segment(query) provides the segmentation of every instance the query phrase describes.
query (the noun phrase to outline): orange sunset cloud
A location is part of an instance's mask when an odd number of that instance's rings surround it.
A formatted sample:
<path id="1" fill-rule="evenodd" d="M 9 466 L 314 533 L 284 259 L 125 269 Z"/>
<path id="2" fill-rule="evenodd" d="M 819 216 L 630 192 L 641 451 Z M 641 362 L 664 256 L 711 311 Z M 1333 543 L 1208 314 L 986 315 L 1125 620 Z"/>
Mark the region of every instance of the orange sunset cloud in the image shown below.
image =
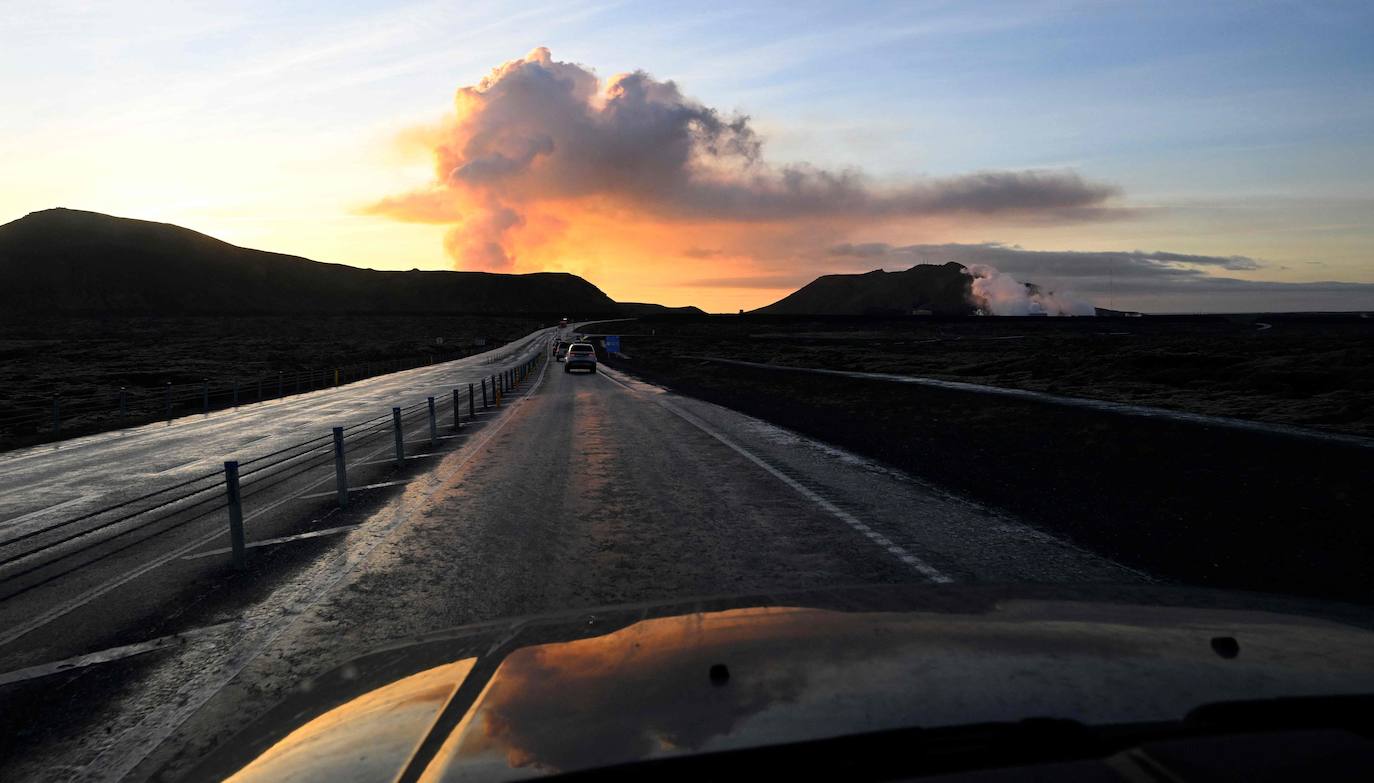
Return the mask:
<path id="1" fill-rule="evenodd" d="M 938 227 L 988 220 L 1079 221 L 1118 216 L 1124 211 L 1112 204 L 1116 188 L 1061 171 L 984 172 L 877 187 L 861 171 L 830 171 L 803 164 L 773 165 L 764 159 L 764 143 L 744 115 L 727 116 L 685 96 L 673 81 L 659 81 L 641 71 L 601 79 L 585 66 L 553 60 L 548 49 L 541 48 L 496 68 L 477 85 L 458 88 L 453 113 L 435 126 L 406 131 L 406 143 L 423 145 L 434 158 L 434 179 L 423 188 L 377 200 L 363 211 L 397 220 L 448 225 L 444 245 L 458 268 L 498 271 L 568 270 L 606 282 L 618 293 L 644 291 L 708 278 L 722 287 L 763 288 L 792 274 L 826 271 L 826 248 L 862 229 Z"/>

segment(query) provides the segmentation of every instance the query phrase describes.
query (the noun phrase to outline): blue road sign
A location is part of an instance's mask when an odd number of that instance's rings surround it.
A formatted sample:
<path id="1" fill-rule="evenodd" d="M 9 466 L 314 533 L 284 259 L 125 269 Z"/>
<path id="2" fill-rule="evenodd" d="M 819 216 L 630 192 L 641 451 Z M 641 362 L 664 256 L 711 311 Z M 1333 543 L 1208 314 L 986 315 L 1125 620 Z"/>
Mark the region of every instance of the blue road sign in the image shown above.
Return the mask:
<path id="1" fill-rule="evenodd" d="M 620 340 L 619 336 L 607 336 L 605 339 L 605 350 L 609 353 L 620 353 Z"/>

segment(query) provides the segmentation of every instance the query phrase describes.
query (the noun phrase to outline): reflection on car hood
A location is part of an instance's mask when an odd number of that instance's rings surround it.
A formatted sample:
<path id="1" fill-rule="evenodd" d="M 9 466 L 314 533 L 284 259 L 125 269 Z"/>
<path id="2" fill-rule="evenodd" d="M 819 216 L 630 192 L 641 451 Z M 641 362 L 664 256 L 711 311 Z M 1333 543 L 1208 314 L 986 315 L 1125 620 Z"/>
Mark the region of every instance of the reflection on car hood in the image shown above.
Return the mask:
<path id="1" fill-rule="evenodd" d="M 234 775 L 241 780 L 389 780 L 405 769 L 422 780 L 512 779 L 657 758 L 783 743 L 913 726 L 938 727 L 1052 716 L 1097 725 L 1179 720 L 1201 704 L 1236 700 L 1374 692 L 1374 636 L 1360 611 L 1206 591 L 1118 590 L 1093 596 L 1076 590 L 900 587 L 872 588 L 617 609 L 456 629 L 356 661 L 304 688 L 204 762 L 193 778 Z"/>

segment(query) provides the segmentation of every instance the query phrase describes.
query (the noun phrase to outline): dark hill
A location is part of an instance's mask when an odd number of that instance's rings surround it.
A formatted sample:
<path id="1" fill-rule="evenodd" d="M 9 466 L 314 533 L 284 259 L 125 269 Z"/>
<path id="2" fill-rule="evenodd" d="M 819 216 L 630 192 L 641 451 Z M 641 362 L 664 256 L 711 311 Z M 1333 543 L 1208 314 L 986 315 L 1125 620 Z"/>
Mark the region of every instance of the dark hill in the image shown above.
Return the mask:
<path id="1" fill-rule="evenodd" d="M 922 310 L 935 315 L 968 315 L 974 311 L 969 299 L 969 279 L 960 263 L 950 262 L 942 265 L 917 265 L 905 271 L 889 272 L 878 270 L 861 274 L 834 274 L 822 276 L 779 301 L 755 311 L 764 314 L 830 315 L 908 315 Z"/>
<path id="2" fill-rule="evenodd" d="M 570 315 L 606 315 L 620 312 L 619 307 L 592 283 L 568 273 L 503 274 L 447 271 L 379 271 L 238 247 L 185 228 L 70 209 L 52 209 L 34 213 L 0 227 L 0 312 L 193 314 L 198 313 L 470 313 L 474 314 L 559 313 Z"/>
<path id="3" fill-rule="evenodd" d="M 618 305 L 623 314 L 633 316 L 662 315 L 705 315 L 704 311 L 697 307 L 693 306 L 670 307 L 652 303 L 628 302 L 620 302 Z"/>

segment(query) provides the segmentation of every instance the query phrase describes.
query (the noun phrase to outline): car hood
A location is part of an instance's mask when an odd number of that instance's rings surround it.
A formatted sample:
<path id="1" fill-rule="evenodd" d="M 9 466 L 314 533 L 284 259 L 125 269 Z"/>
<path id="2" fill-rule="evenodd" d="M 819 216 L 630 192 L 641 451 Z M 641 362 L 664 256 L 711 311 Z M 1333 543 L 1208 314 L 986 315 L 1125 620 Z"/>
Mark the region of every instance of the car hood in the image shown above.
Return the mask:
<path id="1" fill-rule="evenodd" d="M 1367 610 L 1251 595 L 1192 590 L 916 587 L 912 586 L 713 599 L 664 605 L 625 607 L 495 623 L 436 633 L 362 658 L 312 681 L 203 761 L 191 778 L 232 776 L 240 780 L 380 780 L 406 776 L 423 780 L 500 780 L 607 767 L 623 763 L 912 727 L 938 727 L 1056 717 L 1098 726 L 1180 720 L 1199 706 L 1216 702 L 1374 692 L 1374 637 Z"/>

